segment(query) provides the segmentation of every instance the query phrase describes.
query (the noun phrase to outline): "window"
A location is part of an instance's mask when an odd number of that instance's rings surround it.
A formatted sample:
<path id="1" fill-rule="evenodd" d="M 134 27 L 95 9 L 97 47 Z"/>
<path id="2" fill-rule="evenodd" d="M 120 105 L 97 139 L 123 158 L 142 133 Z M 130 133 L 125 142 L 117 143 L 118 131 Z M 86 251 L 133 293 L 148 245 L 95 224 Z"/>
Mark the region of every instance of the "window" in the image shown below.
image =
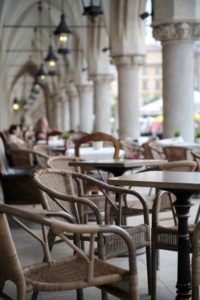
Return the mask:
<path id="1" fill-rule="evenodd" d="M 148 89 L 148 82 L 149 81 L 145 80 L 143 82 L 143 89 L 146 90 Z"/>
<path id="2" fill-rule="evenodd" d="M 148 73 L 147 67 L 143 67 L 142 71 L 143 73 L 143 75 L 147 75 Z"/>
<path id="3" fill-rule="evenodd" d="M 155 69 L 155 73 L 156 75 L 160 75 L 161 73 L 161 67 L 160 66 L 156 66 Z"/>
<path id="4" fill-rule="evenodd" d="M 160 90 L 161 87 L 160 80 L 156 80 L 155 83 L 155 88 L 156 90 Z"/>

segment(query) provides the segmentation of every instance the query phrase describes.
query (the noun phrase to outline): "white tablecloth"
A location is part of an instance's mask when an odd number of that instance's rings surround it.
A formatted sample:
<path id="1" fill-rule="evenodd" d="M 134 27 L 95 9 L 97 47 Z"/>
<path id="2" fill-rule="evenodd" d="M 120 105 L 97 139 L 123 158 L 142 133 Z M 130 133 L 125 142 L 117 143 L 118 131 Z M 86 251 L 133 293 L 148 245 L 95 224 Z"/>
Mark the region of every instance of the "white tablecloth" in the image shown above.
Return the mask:
<path id="1" fill-rule="evenodd" d="M 99 149 L 95 149 L 92 147 L 84 147 L 80 148 L 80 156 L 82 159 L 89 160 L 97 160 L 112 159 L 114 154 L 114 148 L 110 147 L 103 147 Z M 74 148 L 73 148 L 66 150 L 66 155 L 75 155 L 74 150 Z M 119 153 L 120 158 L 124 158 L 124 150 L 120 149 L 120 155 Z"/>

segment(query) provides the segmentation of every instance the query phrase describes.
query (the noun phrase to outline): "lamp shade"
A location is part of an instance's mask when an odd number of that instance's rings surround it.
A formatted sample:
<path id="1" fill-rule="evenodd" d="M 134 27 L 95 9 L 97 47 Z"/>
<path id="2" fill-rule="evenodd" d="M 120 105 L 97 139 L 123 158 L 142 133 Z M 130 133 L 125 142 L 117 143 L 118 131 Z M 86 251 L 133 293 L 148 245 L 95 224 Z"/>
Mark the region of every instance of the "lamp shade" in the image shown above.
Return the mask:
<path id="1" fill-rule="evenodd" d="M 55 54 L 52 46 L 50 44 L 49 49 L 49 50 L 47 55 L 45 59 L 45 60 L 47 63 L 48 71 L 48 75 L 52 75 L 51 76 L 56 74 L 56 68 L 57 60 L 58 60 Z"/>
<path id="2" fill-rule="evenodd" d="M 68 51 L 67 46 L 69 35 L 73 34 L 72 33 L 72 32 L 68 25 L 67 26 L 66 19 L 64 13 L 61 14 L 61 19 L 59 24 L 54 32 L 54 35 L 57 37 L 58 51 L 59 54 L 64 54 L 64 55 L 69 53 L 69 49 Z"/>
<path id="3" fill-rule="evenodd" d="M 38 84 L 43 85 L 46 83 L 46 79 L 47 71 L 46 72 L 45 68 L 43 64 L 41 64 L 39 70 L 38 70 L 36 75 Z"/>
<path id="4" fill-rule="evenodd" d="M 20 105 L 18 99 L 16 98 L 14 98 L 12 105 L 12 107 L 14 111 L 18 111 L 20 109 Z"/>
<path id="5" fill-rule="evenodd" d="M 97 16 L 102 14 L 103 13 L 101 9 L 101 1 L 99 0 L 82 0 L 83 8 L 83 15 L 89 16 L 89 17 L 93 18 Z"/>

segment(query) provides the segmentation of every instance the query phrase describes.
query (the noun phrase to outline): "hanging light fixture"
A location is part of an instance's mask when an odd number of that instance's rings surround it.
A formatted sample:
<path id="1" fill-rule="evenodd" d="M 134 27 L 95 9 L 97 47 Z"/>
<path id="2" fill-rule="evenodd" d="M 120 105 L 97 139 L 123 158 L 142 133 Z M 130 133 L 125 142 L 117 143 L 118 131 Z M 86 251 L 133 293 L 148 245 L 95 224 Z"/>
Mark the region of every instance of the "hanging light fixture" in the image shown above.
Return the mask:
<path id="1" fill-rule="evenodd" d="M 51 43 L 52 36 L 51 31 L 51 17 L 50 13 L 51 9 L 50 0 L 49 1 L 49 37 L 50 43 L 47 56 L 46 56 L 45 60 L 47 64 L 48 71 L 48 75 L 52 76 L 56 75 L 57 60 L 58 60 L 55 54 L 52 46 Z"/>
<path id="2" fill-rule="evenodd" d="M 12 103 L 12 108 L 14 111 L 18 111 L 20 109 L 20 105 L 18 99 L 15 97 Z"/>
<path id="3" fill-rule="evenodd" d="M 32 86 L 31 92 L 35 94 L 39 94 L 40 90 L 40 85 L 36 77 L 35 79 Z"/>
<path id="4" fill-rule="evenodd" d="M 101 1 L 99 0 L 82 0 L 83 10 L 83 15 L 87 16 L 91 18 L 92 22 L 94 22 L 96 16 L 97 17 L 99 15 L 103 14 L 103 12 L 101 8 Z"/>
<path id="5" fill-rule="evenodd" d="M 69 53 L 70 52 L 68 48 L 67 47 L 69 35 L 73 34 L 72 33 L 71 29 L 69 27 L 66 22 L 66 18 L 64 12 L 64 2 L 65 1 L 61 0 L 62 2 L 62 10 L 60 22 L 56 29 L 55 28 L 54 34 L 57 38 L 58 48 L 58 53 L 64 55 Z"/>

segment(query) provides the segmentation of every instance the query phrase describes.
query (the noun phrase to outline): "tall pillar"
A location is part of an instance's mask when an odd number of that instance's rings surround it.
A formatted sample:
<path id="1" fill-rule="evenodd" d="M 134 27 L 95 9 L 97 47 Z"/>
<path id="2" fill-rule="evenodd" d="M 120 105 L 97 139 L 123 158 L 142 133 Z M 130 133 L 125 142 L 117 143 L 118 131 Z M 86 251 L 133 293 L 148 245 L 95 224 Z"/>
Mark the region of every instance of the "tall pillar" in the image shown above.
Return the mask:
<path id="1" fill-rule="evenodd" d="M 194 122 L 193 118 L 194 114 L 194 106 L 193 91 L 194 87 L 193 76 L 193 60 L 194 54 L 193 52 L 194 40 L 198 38 L 200 33 L 199 24 L 197 23 L 182 22 L 156 26 L 154 28 L 154 35 L 156 39 L 161 40 L 163 48 L 162 47 L 163 59 L 163 102 L 164 124 L 164 138 L 172 137 L 175 131 L 179 130 L 185 141 L 190 142 L 194 142 Z"/>
<path id="2" fill-rule="evenodd" d="M 139 71 L 140 67 L 144 62 L 144 55 L 134 55 L 132 56 L 114 56 L 113 58 L 116 64 L 118 71 L 118 103 L 119 125 L 120 123 L 119 132 L 119 137 L 131 137 L 136 138 L 140 136 L 139 111 Z"/>
<path id="3" fill-rule="evenodd" d="M 57 98 L 57 100 L 55 104 L 56 108 L 56 114 L 55 125 L 56 129 L 61 130 L 62 128 L 62 107 L 61 98 L 59 98 L 61 97 Z"/>
<path id="4" fill-rule="evenodd" d="M 69 131 L 70 129 L 70 121 L 69 106 L 69 102 L 68 95 L 65 96 L 67 97 L 63 97 L 62 100 L 62 125 L 63 131 Z"/>
<path id="5" fill-rule="evenodd" d="M 71 130 L 78 131 L 80 127 L 79 107 L 79 96 L 77 90 L 73 89 L 75 90 L 72 90 L 68 91 L 69 98 L 70 114 L 70 124 Z"/>
<path id="6" fill-rule="evenodd" d="M 100 74 L 98 75 L 93 75 L 92 77 L 94 84 L 94 100 L 95 120 L 95 131 L 100 131 L 108 133 L 111 133 L 111 93 L 110 89 L 111 89 L 110 83 L 113 79 L 113 75 L 109 74 Z"/>
<path id="7" fill-rule="evenodd" d="M 80 130 L 83 131 L 88 132 L 92 132 L 93 130 L 93 85 L 89 84 L 83 84 L 77 86 L 79 95 L 80 105 Z"/>

